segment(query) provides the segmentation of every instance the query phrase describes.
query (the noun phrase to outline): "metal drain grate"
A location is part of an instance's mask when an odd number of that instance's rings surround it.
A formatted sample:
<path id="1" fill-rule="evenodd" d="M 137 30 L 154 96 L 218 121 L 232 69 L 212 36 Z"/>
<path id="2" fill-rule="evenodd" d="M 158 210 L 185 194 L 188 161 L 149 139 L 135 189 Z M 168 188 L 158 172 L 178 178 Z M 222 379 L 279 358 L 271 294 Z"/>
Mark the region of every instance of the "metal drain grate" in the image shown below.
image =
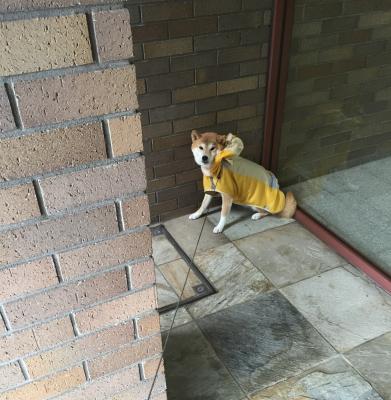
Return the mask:
<path id="1" fill-rule="evenodd" d="M 195 302 L 210 295 L 217 293 L 217 291 L 214 287 L 192 261 L 175 240 L 172 236 L 162 224 L 157 226 L 151 227 L 152 234 L 153 236 L 164 235 L 166 238 L 172 245 L 178 253 L 180 257 L 187 265 L 197 278 L 200 282 L 196 285 L 190 287 L 194 290 L 194 295 L 179 301 L 179 307 Z M 157 309 L 160 315 L 173 310 L 177 307 L 178 302 L 174 302 L 174 303 L 166 305 Z"/>

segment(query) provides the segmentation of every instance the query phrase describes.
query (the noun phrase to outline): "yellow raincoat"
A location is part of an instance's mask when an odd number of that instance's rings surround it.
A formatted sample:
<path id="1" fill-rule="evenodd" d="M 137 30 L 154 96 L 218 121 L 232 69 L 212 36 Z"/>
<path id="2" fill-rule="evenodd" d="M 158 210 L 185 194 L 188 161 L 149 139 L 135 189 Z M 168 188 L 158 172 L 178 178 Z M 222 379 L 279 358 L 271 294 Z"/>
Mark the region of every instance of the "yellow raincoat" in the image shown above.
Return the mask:
<path id="1" fill-rule="evenodd" d="M 260 165 L 239 156 L 243 149 L 243 141 L 230 133 L 227 137 L 228 146 L 217 155 L 210 171 L 212 176 L 204 176 L 203 181 L 204 191 L 209 194 L 224 193 L 232 197 L 235 204 L 250 206 L 254 206 L 273 214 L 279 213 L 284 209 L 285 203 L 285 196 L 283 192 L 279 190 L 278 182 L 273 173 L 267 170 Z"/>

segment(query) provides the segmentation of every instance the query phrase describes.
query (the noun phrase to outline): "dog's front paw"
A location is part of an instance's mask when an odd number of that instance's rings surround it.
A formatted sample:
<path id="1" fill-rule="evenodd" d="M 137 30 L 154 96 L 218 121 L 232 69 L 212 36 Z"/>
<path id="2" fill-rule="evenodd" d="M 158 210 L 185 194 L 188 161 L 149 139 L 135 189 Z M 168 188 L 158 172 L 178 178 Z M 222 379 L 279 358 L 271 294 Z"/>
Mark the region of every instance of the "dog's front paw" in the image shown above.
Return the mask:
<path id="1" fill-rule="evenodd" d="M 213 230 L 213 233 L 217 234 L 222 232 L 224 228 L 224 225 L 222 225 L 218 224 Z"/>
<path id="2" fill-rule="evenodd" d="M 201 215 L 201 213 L 196 212 L 194 213 L 190 215 L 189 214 L 189 219 L 192 220 L 198 219 Z"/>

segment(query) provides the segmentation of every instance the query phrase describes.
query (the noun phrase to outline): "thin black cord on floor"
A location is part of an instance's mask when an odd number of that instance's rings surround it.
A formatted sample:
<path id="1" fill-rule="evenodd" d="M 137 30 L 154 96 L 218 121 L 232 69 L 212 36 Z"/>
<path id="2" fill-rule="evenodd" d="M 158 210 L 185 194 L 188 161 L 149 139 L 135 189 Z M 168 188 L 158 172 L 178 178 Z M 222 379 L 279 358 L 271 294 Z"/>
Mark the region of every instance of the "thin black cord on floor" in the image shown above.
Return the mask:
<path id="1" fill-rule="evenodd" d="M 156 371 L 147 400 L 150 400 L 152 395 L 153 389 L 156 383 L 157 378 L 160 367 L 163 361 L 163 358 L 169 338 L 174 325 L 175 320 L 179 307 L 181 301 L 184 293 L 189 276 L 190 272 L 190 268 L 189 266 L 186 276 L 181 292 L 179 299 L 176 306 L 170 327 L 168 331 L 166 339 L 163 348 L 162 355 L 159 361 Z M 196 245 L 191 261 L 194 262 L 195 257 L 198 247 L 203 231 L 209 210 L 209 206 L 206 211 L 201 229 Z"/>

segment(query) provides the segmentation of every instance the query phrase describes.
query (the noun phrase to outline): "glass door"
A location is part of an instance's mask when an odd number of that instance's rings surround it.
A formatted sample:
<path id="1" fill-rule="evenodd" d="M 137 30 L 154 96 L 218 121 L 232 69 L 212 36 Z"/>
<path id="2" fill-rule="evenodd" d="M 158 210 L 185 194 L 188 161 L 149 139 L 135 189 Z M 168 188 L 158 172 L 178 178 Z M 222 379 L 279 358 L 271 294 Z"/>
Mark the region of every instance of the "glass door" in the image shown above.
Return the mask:
<path id="1" fill-rule="evenodd" d="M 278 176 L 284 188 L 294 191 L 301 207 L 391 276 L 391 2 L 363 1 L 340 1 L 302 0 L 296 2 L 292 42 L 290 52 L 289 69 L 278 161 Z"/>

